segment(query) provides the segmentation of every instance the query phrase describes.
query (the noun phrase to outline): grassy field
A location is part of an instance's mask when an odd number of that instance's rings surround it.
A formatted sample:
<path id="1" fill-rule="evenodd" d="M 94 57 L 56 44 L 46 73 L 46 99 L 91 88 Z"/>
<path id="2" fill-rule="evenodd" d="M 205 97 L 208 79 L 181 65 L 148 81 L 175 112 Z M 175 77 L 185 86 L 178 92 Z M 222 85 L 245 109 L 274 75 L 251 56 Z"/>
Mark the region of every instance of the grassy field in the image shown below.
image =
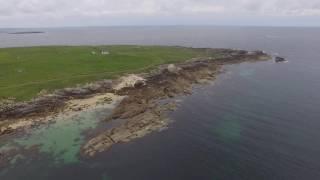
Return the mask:
<path id="1" fill-rule="evenodd" d="M 139 72 L 154 67 L 159 64 L 177 62 L 196 57 L 202 57 L 207 56 L 205 49 L 197 49 L 178 47 L 152 46 L 51 46 L 49 47 L 4 48 L 0 50 L 0 99 L 11 97 L 21 100 L 27 100 L 37 95 L 42 90 L 52 90 L 65 87 L 70 87 L 96 80 L 115 77 L 124 73 Z M 109 52 L 109 54 L 102 54 L 101 51 Z"/>

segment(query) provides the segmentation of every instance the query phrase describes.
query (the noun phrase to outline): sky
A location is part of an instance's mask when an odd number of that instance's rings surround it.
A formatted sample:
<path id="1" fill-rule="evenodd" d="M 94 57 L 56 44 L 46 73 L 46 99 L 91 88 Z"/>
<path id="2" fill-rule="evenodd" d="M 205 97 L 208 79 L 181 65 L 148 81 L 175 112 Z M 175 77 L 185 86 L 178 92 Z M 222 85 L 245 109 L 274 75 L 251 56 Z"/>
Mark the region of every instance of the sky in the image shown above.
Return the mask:
<path id="1" fill-rule="evenodd" d="M 74 26 L 130 26 L 134 25 L 138 26 L 143 25 L 209 25 L 254 26 L 320 26 L 320 0 L 0 0 L 0 28 L 19 27 L 51 27 Z"/>

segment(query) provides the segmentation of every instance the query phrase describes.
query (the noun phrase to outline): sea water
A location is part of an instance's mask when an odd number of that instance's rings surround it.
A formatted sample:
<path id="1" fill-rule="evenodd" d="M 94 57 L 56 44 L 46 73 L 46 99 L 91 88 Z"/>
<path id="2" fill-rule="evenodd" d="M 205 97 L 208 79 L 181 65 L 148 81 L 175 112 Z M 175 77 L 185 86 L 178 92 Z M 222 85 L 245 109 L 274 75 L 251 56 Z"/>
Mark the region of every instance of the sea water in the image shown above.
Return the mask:
<path id="1" fill-rule="evenodd" d="M 27 139 L 17 139 L 16 142 L 23 146 L 42 143 L 41 154 L 32 154 L 27 157 L 19 156 L 12 160 L 16 165 L 0 173 L 0 178 L 5 180 L 26 179 L 39 180 L 52 179 L 71 180 L 104 179 L 125 180 L 158 180 L 199 179 L 203 180 L 222 179 L 252 180 L 271 179 L 302 180 L 300 179 L 316 180 L 320 178 L 320 93 L 320 28 L 310 28 L 240 27 L 178 27 L 114 27 L 42 29 L 43 34 L 33 34 L 15 35 L 4 33 L 11 30 L 3 30 L 0 34 L 0 46 L 67 45 L 127 44 L 158 45 L 176 45 L 198 47 L 234 48 L 253 50 L 257 49 L 285 57 L 289 63 L 275 63 L 271 60 L 266 62 L 246 63 L 224 66 L 224 73 L 220 74 L 213 84 L 194 87 L 192 96 L 180 97 L 179 109 L 169 115 L 174 121 L 166 131 L 156 132 L 143 138 L 127 143 L 113 146 L 110 151 L 103 153 L 92 159 L 81 159 L 77 156 L 82 139 L 80 133 L 88 128 L 92 128 L 92 124 L 66 124 L 56 133 L 54 124 L 42 137 L 43 130 L 36 131 Z M 94 114 L 81 116 L 79 120 L 96 120 Z"/>

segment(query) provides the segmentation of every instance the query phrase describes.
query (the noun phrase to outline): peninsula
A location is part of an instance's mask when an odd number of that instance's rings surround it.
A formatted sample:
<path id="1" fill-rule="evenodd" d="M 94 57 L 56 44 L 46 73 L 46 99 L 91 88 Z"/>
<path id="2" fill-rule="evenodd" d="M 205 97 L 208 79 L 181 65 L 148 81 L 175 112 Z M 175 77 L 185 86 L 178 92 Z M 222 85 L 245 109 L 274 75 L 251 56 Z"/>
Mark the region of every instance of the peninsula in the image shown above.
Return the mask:
<path id="1" fill-rule="evenodd" d="M 1 79 L 0 94 L 2 98 L 0 106 L 0 138 L 10 137 L 18 132 L 30 131 L 34 128 L 53 122 L 56 117 L 76 115 L 81 112 L 99 107 L 104 104 L 112 104 L 112 111 L 99 126 L 104 126 L 110 121 L 122 120 L 117 126 L 110 128 L 101 128 L 90 135 L 85 142 L 80 145 L 79 155 L 85 159 L 107 150 L 115 144 L 130 141 L 155 131 L 165 129 L 170 122 L 167 113 L 176 109 L 175 97 L 179 95 L 187 95 L 192 93 L 192 87 L 197 84 L 205 84 L 214 80 L 223 65 L 252 61 L 261 61 L 270 59 L 270 56 L 261 51 L 250 51 L 226 49 L 194 48 L 158 46 L 80 46 L 76 47 L 67 46 L 63 47 L 40 47 L 0 49 L 0 65 Z M 2 152 L 0 147 L 0 165 L 10 161 L 10 157 L 16 155 L 17 151 L 9 150 Z"/>

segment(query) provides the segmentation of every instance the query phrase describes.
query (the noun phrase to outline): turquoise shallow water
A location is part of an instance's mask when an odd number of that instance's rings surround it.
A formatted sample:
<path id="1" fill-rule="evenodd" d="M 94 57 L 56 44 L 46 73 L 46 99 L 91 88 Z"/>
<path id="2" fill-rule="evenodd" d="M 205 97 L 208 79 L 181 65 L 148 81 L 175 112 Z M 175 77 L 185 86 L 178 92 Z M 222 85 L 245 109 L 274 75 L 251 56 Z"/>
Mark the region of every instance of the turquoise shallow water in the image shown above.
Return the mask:
<path id="1" fill-rule="evenodd" d="M 94 116 L 94 112 L 84 112 L 75 117 L 68 119 L 58 119 L 56 123 L 52 124 L 45 128 L 40 128 L 32 132 L 29 136 L 14 140 L 14 144 L 15 143 L 26 148 L 31 148 L 32 146 L 39 145 L 39 152 L 49 154 L 55 158 L 56 162 L 63 161 L 63 163 L 74 163 L 78 162 L 78 156 L 81 144 L 84 142 L 84 138 L 81 133 L 86 130 L 91 128 L 95 128 L 99 120 Z"/>
<path id="2" fill-rule="evenodd" d="M 114 104 L 101 105 L 96 108 L 77 113 L 59 117 L 52 119 L 52 123 L 40 126 L 36 129 L 29 132 L 25 135 L 10 138 L 3 141 L 0 147 L 0 151 L 7 152 L 17 150 L 20 152 L 15 154 L 10 161 L 10 168 L 16 168 L 17 164 L 26 161 L 26 162 L 34 160 L 33 157 L 29 157 L 30 152 L 40 157 L 42 156 L 51 160 L 48 166 L 60 166 L 68 164 L 73 164 L 81 162 L 79 155 L 82 143 L 85 143 L 85 132 L 93 129 L 111 112 L 111 108 L 116 102 L 112 103 Z"/>
<path id="3" fill-rule="evenodd" d="M 264 50 L 271 54 L 276 53 L 287 58 L 290 62 L 277 64 L 273 61 L 226 66 L 226 73 L 221 74 L 213 85 L 195 88 L 193 95 L 182 98 L 182 102 L 178 110 L 170 115 L 174 120 L 168 130 L 153 134 L 129 143 L 116 145 L 109 151 L 93 159 L 85 160 L 76 158 L 78 144 L 82 142 L 83 138 L 76 138 L 80 131 L 90 128 L 96 123 L 82 124 L 75 121 L 71 128 L 67 122 L 62 126 L 63 132 L 54 124 L 45 136 L 40 129 L 29 139 L 15 139 L 28 147 L 32 144 L 45 144 L 40 149 L 43 153 L 30 153 L 26 156 L 13 159 L 14 167 L 0 173 L 0 179 L 11 180 L 29 179 L 36 180 L 85 180 L 89 179 L 140 180 L 187 179 L 218 180 L 255 180 L 260 179 L 299 180 L 303 179 L 316 180 L 320 179 L 320 130 L 320 53 L 320 28 L 279 28 L 213 27 L 116 27 L 118 28 L 68 29 L 49 30 L 45 37 L 35 35 L 8 37 L 1 46 L 26 44 L 28 45 L 41 44 L 146 44 L 179 45 L 199 47 L 219 47 Z M 91 120 L 104 115 L 104 111 L 84 115 L 79 121 Z M 45 142 L 47 138 L 55 141 Z M 57 139 L 58 147 L 54 146 Z"/>

